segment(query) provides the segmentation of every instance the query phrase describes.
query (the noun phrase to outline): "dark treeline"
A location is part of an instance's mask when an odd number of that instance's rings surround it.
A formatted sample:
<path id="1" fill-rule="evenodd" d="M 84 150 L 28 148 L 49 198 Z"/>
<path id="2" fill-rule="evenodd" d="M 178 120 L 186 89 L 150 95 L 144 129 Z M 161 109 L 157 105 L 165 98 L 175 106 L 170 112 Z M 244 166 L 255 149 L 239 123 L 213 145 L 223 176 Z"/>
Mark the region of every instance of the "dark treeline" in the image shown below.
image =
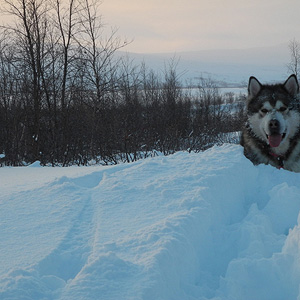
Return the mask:
<path id="1" fill-rule="evenodd" d="M 228 133 L 240 130 L 243 119 L 243 106 L 235 102 L 225 106 L 225 97 L 220 95 L 217 89 L 210 80 L 201 80 L 192 88 L 183 89 L 176 72 L 176 63 L 172 60 L 162 73 L 158 74 L 143 65 L 135 66 L 125 58 L 120 58 L 116 52 L 128 43 L 119 39 L 113 30 L 106 38 L 101 20 L 97 15 L 97 3 L 89 0 L 81 1 L 71 0 L 67 3 L 60 0 L 6 0 L 5 10 L 15 19 L 14 25 L 2 27 L 0 35 L 0 153 L 5 154 L 0 160 L 1 165 L 23 165 L 39 160 L 43 164 L 68 166 L 73 164 L 86 165 L 92 161 L 98 163 L 116 163 L 120 161 L 132 161 L 150 155 L 157 151 L 167 154 L 180 150 L 198 151 L 228 140 Z"/>

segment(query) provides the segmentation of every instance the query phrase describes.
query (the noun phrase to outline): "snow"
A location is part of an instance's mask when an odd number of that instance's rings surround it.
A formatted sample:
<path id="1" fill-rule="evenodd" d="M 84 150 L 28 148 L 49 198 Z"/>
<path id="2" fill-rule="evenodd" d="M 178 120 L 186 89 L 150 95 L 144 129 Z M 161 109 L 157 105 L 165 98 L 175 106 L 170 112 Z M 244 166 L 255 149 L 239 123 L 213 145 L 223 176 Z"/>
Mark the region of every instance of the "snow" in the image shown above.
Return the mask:
<path id="1" fill-rule="evenodd" d="M 199 153 L 180 152 L 167 157 L 161 156 L 115 166 L 78 167 L 64 168 L 38 167 L 0 168 L 0 231 L 1 235 L 0 252 L 0 299 L 85 299 L 168 299 L 233 300 L 300 299 L 300 216 L 300 174 L 263 165 L 255 166 L 243 156 L 242 148 L 237 145 L 224 145 Z M 40 166 L 38 162 L 33 166 Z"/>

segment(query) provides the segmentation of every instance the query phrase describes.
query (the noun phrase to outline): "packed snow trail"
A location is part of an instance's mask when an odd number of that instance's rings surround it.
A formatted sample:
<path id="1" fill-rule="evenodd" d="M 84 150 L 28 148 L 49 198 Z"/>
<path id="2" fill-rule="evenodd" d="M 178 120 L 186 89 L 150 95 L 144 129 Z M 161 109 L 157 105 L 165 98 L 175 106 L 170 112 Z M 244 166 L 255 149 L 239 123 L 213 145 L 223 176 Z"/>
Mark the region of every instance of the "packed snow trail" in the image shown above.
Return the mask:
<path id="1" fill-rule="evenodd" d="M 106 300 L 112 299 L 179 300 L 185 299 L 216 300 L 267 300 L 300 299 L 300 228 L 297 221 L 300 209 L 300 174 L 290 172 L 263 165 L 255 166 L 243 156 L 242 147 L 235 145 L 226 145 L 210 149 L 202 153 L 191 153 L 181 152 L 167 157 L 161 156 L 132 163 L 106 167 L 56 168 L 0 168 L 0 186 L 2 193 L 0 197 L 0 299 L 48 299 L 59 300 L 63 299 Z"/>

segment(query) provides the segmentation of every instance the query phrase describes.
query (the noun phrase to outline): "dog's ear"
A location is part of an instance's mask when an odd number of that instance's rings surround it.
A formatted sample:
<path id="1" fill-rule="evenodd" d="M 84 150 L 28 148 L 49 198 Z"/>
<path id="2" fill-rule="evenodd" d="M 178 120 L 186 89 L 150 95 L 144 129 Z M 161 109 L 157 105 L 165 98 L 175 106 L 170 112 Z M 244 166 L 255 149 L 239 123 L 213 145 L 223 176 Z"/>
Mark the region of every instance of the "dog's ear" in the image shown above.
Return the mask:
<path id="1" fill-rule="evenodd" d="M 289 78 L 285 81 L 284 86 L 284 87 L 288 92 L 290 95 L 295 97 L 299 92 L 299 86 L 298 81 L 296 75 L 292 74 L 294 75 L 289 76 Z"/>
<path id="2" fill-rule="evenodd" d="M 254 77 L 252 75 L 249 79 L 248 90 L 249 96 L 252 98 L 256 96 L 257 96 L 257 95 L 261 89 L 262 87 L 261 83 Z"/>

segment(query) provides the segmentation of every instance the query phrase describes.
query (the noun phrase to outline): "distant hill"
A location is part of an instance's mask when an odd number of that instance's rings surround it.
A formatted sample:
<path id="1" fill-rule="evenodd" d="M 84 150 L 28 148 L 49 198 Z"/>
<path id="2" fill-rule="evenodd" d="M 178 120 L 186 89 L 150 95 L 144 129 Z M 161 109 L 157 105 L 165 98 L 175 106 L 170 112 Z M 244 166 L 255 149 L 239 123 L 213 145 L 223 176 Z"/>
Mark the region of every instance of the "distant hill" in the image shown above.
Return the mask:
<path id="1" fill-rule="evenodd" d="M 137 63 L 144 61 L 148 67 L 157 70 L 164 70 L 165 64 L 173 58 L 179 59 L 177 71 L 181 76 L 182 81 L 191 80 L 197 81 L 198 77 L 208 77 L 218 82 L 220 87 L 237 87 L 246 86 L 250 76 L 255 76 L 263 82 L 276 82 L 285 80 L 289 74 L 287 66 L 290 60 L 290 54 L 287 44 L 282 44 L 269 47 L 242 49 L 225 49 L 204 50 L 187 52 L 169 53 L 147 53 L 143 54 L 137 53 L 127 53 L 127 55 Z"/>

